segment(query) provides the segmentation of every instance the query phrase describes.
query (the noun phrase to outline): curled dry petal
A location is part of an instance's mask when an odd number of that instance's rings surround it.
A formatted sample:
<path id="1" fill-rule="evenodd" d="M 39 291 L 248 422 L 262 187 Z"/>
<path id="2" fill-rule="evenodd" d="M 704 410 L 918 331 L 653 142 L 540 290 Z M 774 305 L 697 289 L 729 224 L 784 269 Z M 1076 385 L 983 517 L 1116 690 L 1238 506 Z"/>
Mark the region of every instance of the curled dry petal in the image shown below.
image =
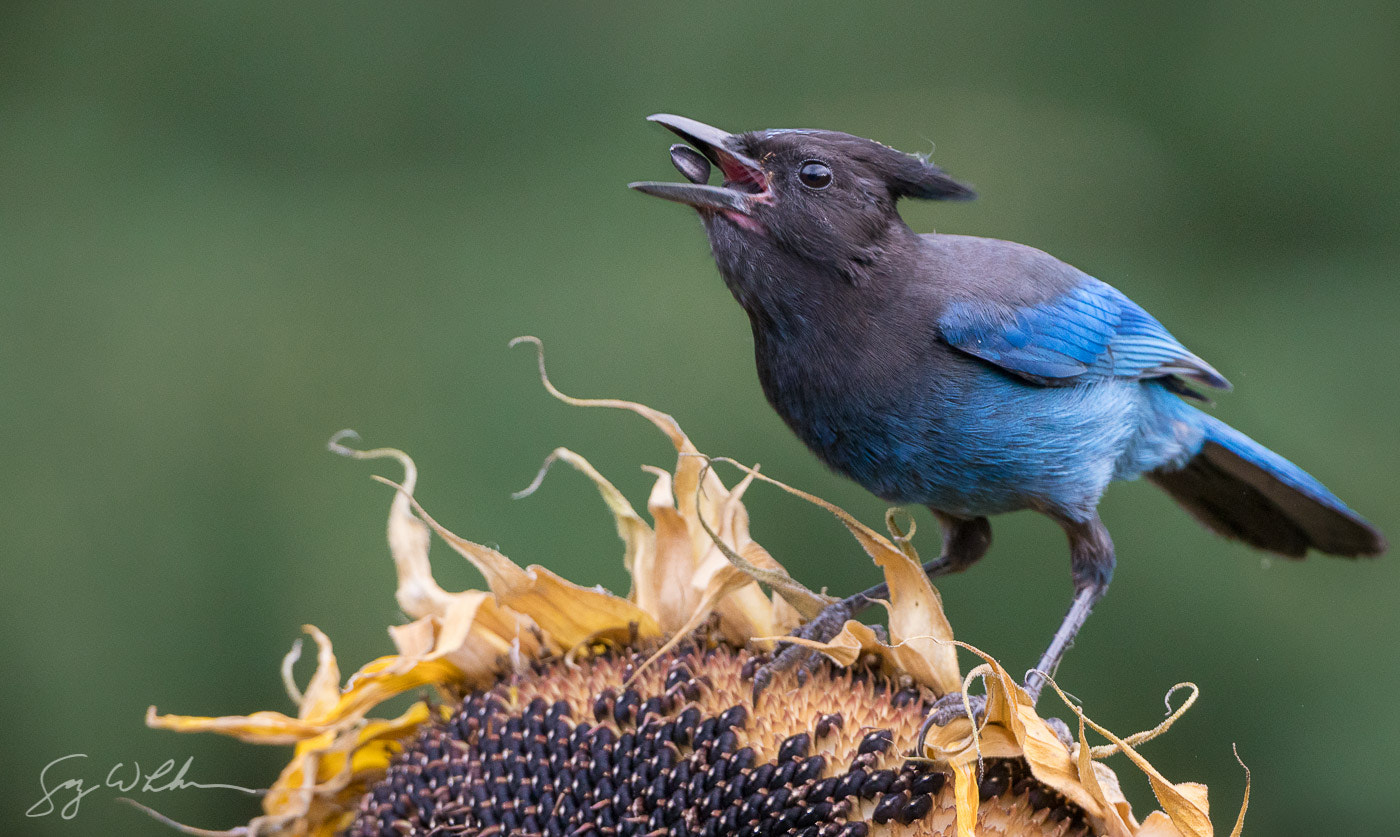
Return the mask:
<path id="1" fill-rule="evenodd" d="M 1088 718 L 1051 678 L 1050 684 L 1079 720 L 1079 742 L 1073 757 L 1037 713 L 1025 692 L 1000 664 L 980 650 L 959 642 L 955 643 L 985 660 L 973 674 L 982 673 L 987 693 L 986 723 L 978 730 L 964 718 L 943 727 L 932 727 L 924 749 L 933 760 L 952 766 L 958 788 L 960 808 L 966 793 L 971 816 L 975 817 L 977 802 L 975 775 L 959 768 L 977 764 L 979 757 L 1005 754 L 1008 750 L 1023 755 L 1035 776 L 1085 810 L 1099 832 L 1116 837 L 1148 834 L 1178 837 L 1210 837 L 1213 833 L 1209 818 L 1205 786 L 1194 783 L 1170 783 L 1129 743 Z M 1152 814 L 1141 826 L 1133 817 L 1113 772 L 1101 762 L 1094 760 L 1095 749 L 1089 745 L 1085 733 L 1087 726 L 1105 737 L 1146 775 L 1163 810 Z M 1244 810 L 1242 806 L 1232 837 L 1242 828 Z M 971 831 L 963 832 L 960 819 L 959 837 L 971 837 Z M 1142 741 L 1145 736 L 1128 736 Z"/>
<path id="2" fill-rule="evenodd" d="M 837 506 L 727 459 L 752 477 L 776 486 L 830 512 L 850 531 L 860 545 L 884 572 L 892 596 L 887 605 L 891 643 L 861 643 L 863 647 L 885 658 L 894 669 L 904 672 L 941 694 L 955 691 L 961 683 L 951 627 L 943 611 L 941 598 L 923 571 L 911 546 L 899 547 Z M 859 623 L 849 622 L 832 642 L 847 647 L 858 641 Z M 831 656 L 825 644 L 812 645 Z"/>

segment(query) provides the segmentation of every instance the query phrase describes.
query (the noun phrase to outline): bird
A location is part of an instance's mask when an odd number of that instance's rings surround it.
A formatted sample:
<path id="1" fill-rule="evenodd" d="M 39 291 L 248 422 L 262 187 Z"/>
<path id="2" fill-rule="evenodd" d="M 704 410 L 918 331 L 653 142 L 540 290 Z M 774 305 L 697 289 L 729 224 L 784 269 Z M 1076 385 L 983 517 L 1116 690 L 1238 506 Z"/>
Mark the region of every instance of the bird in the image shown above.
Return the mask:
<path id="1" fill-rule="evenodd" d="M 631 189 L 698 209 L 721 278 L 750 320 L 759 383 L 769 403 L 793 432 L 825 464 L 889 503 L 927 506 L 942 528 L 942 553 L 923 567 L 930 578 L 967 569 L 989 551 L 992 516 L 1029 509 L 1053 520 L 1067 536 L 1073 593 L 1068 612 L 1023 686 L 1033 704 L 1109 585 L 1116 562 L 1114 545 L 1096 507 L 1110 482 L 1145 477 L 1216 534 L 1293 559 L 1311 550 L 1342 557 L 1377 556 L 1388 547 L 1382 534 L 1303 469 L 1190 403 L 1207 401 L 1201 390 L 1230 390 L 1227 379 L 1119 290 L 1032 246 L 992 238 L 913 232 L 897 210 L 900 199 L 967 201 L 975 192 L 927 159 L 855 135 L 827 130 L 772 129 L 733 134 L 689 118 L 659 113 L 648 118 L 682 138 L 670 155 L 688 183 L 635 182 Z M 798 632 L 824 640 L 867 604 L 889 594 L 882 584 L 832 605 Z M 711 163 L 721 171 L 722 184 L 710 185 Z"/>

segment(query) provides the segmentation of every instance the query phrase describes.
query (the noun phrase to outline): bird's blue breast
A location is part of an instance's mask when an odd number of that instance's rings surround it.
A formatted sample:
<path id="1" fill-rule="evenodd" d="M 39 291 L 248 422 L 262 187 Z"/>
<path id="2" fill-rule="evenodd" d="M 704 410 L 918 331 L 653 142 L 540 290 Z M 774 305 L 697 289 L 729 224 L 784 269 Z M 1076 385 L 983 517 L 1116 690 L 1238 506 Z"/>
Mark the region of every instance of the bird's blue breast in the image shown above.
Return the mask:
<path id="1" fill-rule="evenodd" d="M 889 502 L 923 504 L 954 515 L 981 516 L 1032 507 L 1076 517 L 1090 513 L 1110 480 L 1127 478 L 1194 452 L 1200 445 L 1199 432 L 1175 419 L 1178 400 L 1155 383 L 1109 378 L 1070 387 L 1038 387 L 970 359 L 936 367 L 944 374 L 910 377 L 897 386 L 831 388 L 794 374 L 764 383 L 771 402 L 796 433 L 824 462 Z"/>

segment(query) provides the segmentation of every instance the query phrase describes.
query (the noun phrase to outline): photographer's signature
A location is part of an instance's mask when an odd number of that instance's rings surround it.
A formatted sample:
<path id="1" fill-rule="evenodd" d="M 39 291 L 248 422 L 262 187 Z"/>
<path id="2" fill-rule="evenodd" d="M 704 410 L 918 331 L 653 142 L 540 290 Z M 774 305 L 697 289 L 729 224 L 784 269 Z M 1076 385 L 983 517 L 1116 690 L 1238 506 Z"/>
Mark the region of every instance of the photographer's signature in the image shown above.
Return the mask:
<path id="1" fill-rule="evenodd" d="M 256 794 L 260 791 L 230 784 L 197 782 L 185 777 L 192 765 L 193 757 L 187 758 L 178 768 L 174 759 L 168 759 L 152 771 L 146 773 L 137 762 L 127 763 L 119 762 L 111 766 L 102 782 L 90 782 L 83 778 L 60 779 L 63 772 L 77 769 L 78 761 L 89 758 L 85 753 L 73 753 L 53 760 L 40 772 L 39 781 L 43 795 L 26 812 L 26 816 L 33 818 L 48 816 L 57 812 L 62 819 L 70 820 L 77 816 L 82 799 L 103 787 L 125 793 L 152 793 L 189 788 L 237 790 L 249 794 Z"/>

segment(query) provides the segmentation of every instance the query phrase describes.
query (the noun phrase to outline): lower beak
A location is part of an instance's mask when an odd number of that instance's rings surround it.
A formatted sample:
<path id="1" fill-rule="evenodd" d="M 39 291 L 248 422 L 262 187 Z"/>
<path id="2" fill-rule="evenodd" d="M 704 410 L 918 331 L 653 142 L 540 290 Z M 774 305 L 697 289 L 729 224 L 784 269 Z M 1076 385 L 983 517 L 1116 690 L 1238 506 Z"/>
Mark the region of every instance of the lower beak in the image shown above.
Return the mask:
<path id="1" fill-rule="evenodd" d="M 700 184 L 690 184 L 646 181 L 629 183 L 629 188 L 657 197 L 689 205 L 693 207 L 720 210 L 733 210 L 746 214 L 750 213 L 752 206 L 752 194 L 725 187 Z"/>
<path id="2" fill-rule="evenodd" d="M 763 202 L 767 195 L 767 177 L 760 164 L 738 151 L 735 135 L 685 117 L 663 114 L 647 117 L 674 132 L 722 170 L 725 180 L 725 186 L 685 183 L 655 182 L 633 182 L 628 187 L 643 193 L 689 205 L 698 209 L 731 210 L 747 215 L 751 214 L 755 203 Z"/>

